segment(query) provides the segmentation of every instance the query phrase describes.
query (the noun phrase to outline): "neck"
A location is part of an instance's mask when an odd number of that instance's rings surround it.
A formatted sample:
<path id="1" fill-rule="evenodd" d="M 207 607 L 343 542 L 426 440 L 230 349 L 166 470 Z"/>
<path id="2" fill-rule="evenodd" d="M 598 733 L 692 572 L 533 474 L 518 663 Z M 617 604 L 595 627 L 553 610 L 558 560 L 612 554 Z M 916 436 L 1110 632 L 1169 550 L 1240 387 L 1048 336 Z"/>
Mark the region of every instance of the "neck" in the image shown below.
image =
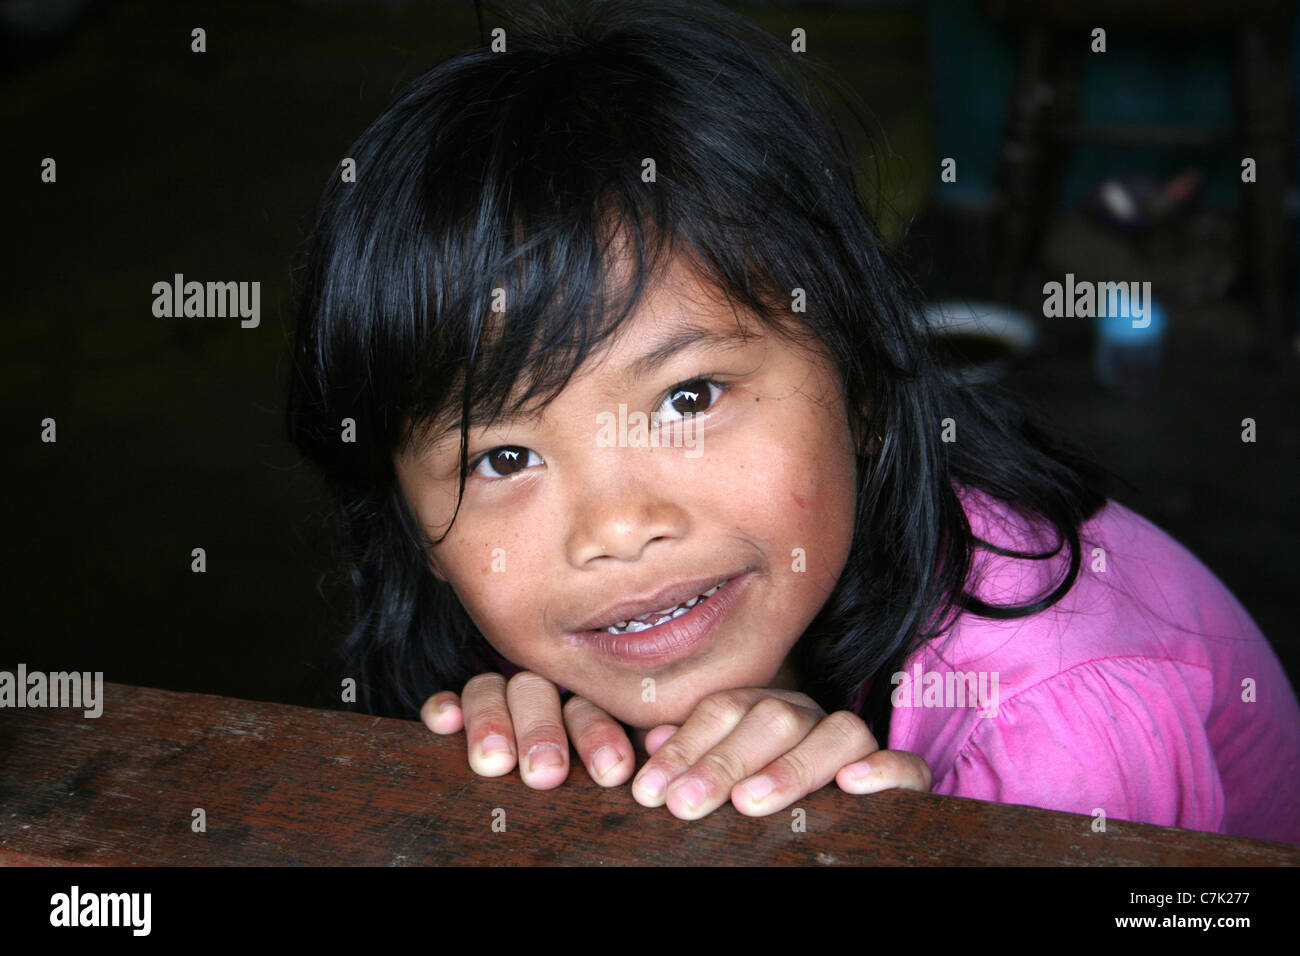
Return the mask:
<path id="1" fill-rule="evenodd" d="M 797 670 L 793 662 L 793 653 L 786 658 L 777 674 L 770 683 L 770 687 L 798 692 L 802 692 L 802 684 Z"/>

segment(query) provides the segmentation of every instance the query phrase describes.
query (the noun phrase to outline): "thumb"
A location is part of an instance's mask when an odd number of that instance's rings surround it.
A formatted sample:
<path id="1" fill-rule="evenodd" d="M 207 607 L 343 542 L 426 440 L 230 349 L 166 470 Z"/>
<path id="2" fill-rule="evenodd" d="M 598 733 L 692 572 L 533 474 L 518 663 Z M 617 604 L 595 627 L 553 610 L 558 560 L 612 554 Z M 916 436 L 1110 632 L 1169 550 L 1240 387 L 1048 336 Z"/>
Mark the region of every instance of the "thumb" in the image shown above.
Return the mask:
<path id="1" fill-rule="evenodd" d="M 915 753 L 898 750 L 877 750 L 863 759 L 843 767 L 836 775 L 837 784 L 846 792 L 858 794 L 873 793 L 891 789 L 902 789 L 929 792 L 932 782 L 932 772 L 922 757 Z"/>

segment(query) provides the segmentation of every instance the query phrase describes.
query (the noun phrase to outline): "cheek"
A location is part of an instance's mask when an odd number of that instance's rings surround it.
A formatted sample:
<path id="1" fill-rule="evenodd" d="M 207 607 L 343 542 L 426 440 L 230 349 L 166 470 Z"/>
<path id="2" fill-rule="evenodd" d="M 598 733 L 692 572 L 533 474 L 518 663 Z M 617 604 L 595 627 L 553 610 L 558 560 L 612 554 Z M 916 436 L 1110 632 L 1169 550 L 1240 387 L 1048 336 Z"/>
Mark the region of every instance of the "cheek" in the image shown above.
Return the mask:
<path id="1" fill-rule="evenodd" d="M 775 643 L 792 644 L 824 604 L 844 568 L 851 546 L 856 495 L 853 450 L 844 436 L 823 419 L 814 418 L 804 409 L 804 416 L 783 416 L 742 459 L 745 468 L 744 490 L 732 502 L 736 525 L 760 542 L 766 554 L 774 592 L 761 612 L 763 631 Z"/>
<path id="2" fill-rule="evenodd" d="M 751 432 L 718 450 L 718 468 L 725 468 L 729 477 L 714 484 L 723 490 L 720 499 L 738 526 L 765 540 L 787 542 L 793 547 L 816 545 L 847 539 L 852 527 L 855 492 L 854 458 L 845 445 L 844 437 L 819 419 L 809 428 L 808 419 L 786 413 L 766 422 L 758 435 Z"/>
<path id="3" fill-rule="evenodd" d="M 422 473 L 399 465 L 397 469 L 398 484 L 409 509 L 429 537 L 436 538 L 444 532 L 455 510 L 456 502 L 456 485 L 447 482 L 435 481 L 424 477 Z"/>
<path id="4" fill-rule="evenodd" d="M 530 597 L 536 593 L 537 581 L 546 579 L 537 571 L 537 537 L 522 532 L 520 521 L 483 520 L 476 514 L 473 522 L 465 519 L 470 517 L 463 508 L 451 533 L 432 552 L 466 611 L 480 631 L 502 652 L 510 656 L 507 646 L 518 641 L 516 635 L 526 632 L 537 617 L 537 603 Z"/>

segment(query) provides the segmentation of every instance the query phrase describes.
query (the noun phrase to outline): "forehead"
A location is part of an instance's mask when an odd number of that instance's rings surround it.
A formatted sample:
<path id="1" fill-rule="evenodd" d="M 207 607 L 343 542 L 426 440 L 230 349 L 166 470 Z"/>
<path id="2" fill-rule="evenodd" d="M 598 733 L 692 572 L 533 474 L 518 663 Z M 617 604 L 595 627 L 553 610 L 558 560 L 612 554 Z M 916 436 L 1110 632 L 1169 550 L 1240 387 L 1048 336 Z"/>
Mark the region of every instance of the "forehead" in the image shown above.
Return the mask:
<path id="1" fill-rule="evenodd" d="M 733 349 L 763 338 L 762 324 L 744 308 L 727 300 L 725 295 L 675 258 L 670 267 L 648 290 L 612 338 L 579 369 L 578 376 L 598 368 L 616 381 L 634 383 L 646 377 L 677 354 L 689 348 Z"/>
<path id="2" fill-rule="evenodd" d="M 597 402 L 615 401 L 676 357 L 688 353 L 721 353 L 748 346 L 765 338 L 762 323 L 676 256 L 655 276 L 649 277 L 635 305 L 607 337 L 593 345 L 562 389 L 523 408 L 520 403 L 528 396 L 529 376 L 545 359 L 545 343 L 536 343 L 530 366 L 523 369 L 497 417 L 490 407 L 470 409 L 469 427 L 480 428 L 495 424 L 535 422 L 545 415 L 545 406 L 579 382 L 593 381 Z M 459 443 L 464 379 L 463 367 L 456 375 L 447 393 L 449 401 L 431 421 L 418 423 L 408 450 L 422 456 L 446 445 Z M 611 265 L 611 271 L 620 271 L 619 265 Z"/>

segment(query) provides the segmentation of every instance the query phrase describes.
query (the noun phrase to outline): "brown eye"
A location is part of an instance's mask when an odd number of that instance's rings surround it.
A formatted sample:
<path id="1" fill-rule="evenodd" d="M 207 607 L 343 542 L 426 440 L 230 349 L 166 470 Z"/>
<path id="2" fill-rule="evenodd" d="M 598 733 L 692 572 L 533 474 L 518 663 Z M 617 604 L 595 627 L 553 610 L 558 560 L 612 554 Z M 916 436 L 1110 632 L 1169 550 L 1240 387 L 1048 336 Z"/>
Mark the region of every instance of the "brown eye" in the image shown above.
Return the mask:
<path id="1" fill-rule="evenodd" d="M 527 468 L 531 453 L 529 449 L 519 446 L 503 446 L 484 453 L 475 464 L 474 473 L 486 478 L 501 478 L 510 477 Z M 484 472 L 484 465 L 491 471 Z"/>
<path id="2" fill-rule="evenodd" d="M 684 416 L 704 413 L 711 407 L 716 399 L 712 391 L 715 387 L 721 395 L 722 387 L 712 379 L 702 378 L 682 383 L 669 391 L 664 403 L 678 415 Z"/>

